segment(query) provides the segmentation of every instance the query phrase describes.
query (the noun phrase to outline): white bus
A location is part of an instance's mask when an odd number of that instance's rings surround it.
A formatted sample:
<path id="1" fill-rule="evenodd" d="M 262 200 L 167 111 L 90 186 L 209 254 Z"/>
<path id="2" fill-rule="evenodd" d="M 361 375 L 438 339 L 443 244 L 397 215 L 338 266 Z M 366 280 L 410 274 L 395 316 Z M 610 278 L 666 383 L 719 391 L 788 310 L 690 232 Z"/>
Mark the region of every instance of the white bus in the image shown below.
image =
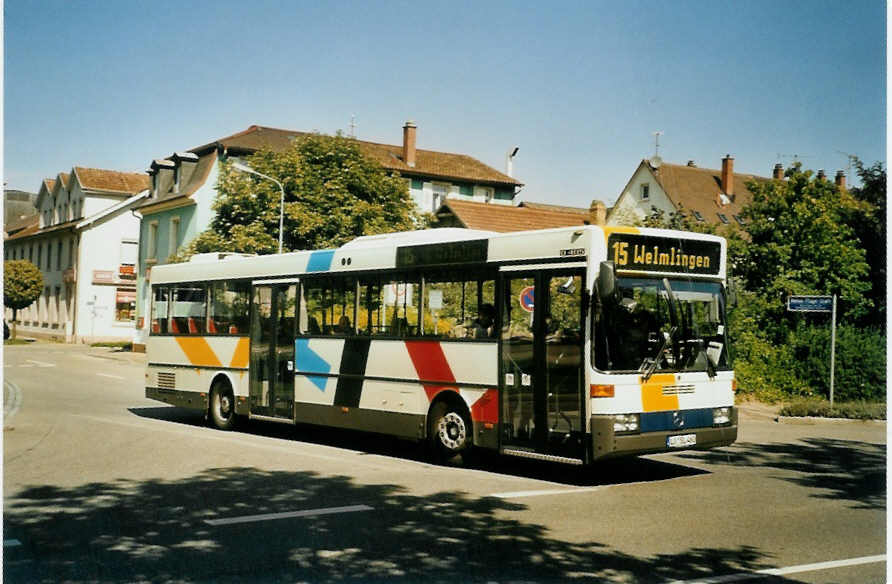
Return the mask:
<path id="1" fill-rule="evenodd" d="M 586 464 L 609 457 L 729 445 L 736 439 L 735 381 L 729 360 L 725 308 L 726 242 L 715 236 L 665 230 L 584 226 L 504 234 L 458 229 L 441 229 L 362 237 L 336 249 L 251 257 L 203 254 L 186 263 L 157 266 L 151 270 L 152 312 L 147 348 L 146 397 L 206 412 L 216 428 L 231 429 L 237 416 L 295 424 L 310 424 L 362 430 L 429 442 L 439 456 L 448 458 L 474 446 L 503 454 L 573 464 Z"/>

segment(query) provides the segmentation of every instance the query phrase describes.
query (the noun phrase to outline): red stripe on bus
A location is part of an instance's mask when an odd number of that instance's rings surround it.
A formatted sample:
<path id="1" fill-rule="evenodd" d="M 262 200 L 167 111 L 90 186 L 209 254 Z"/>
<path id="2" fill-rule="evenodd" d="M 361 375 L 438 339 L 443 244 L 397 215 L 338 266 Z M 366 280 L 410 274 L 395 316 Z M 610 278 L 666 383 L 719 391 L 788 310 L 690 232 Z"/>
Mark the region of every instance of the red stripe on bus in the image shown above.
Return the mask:
<path id="1" fill-rule="evenodd" d="M 499 417 L 498 389 L 488 389 L 471 407 L 471 413 L 473 421 L 488 423 L 498 423 Z"/>
<path id="2" fill-rule="evenodd" d="M 425 384 L 423 380 L 434 380 L 455 383 L 455 378 L 439 342 L 435 341 L 404 341 L 417 374 L 423 386 L 429 400 L 433 400 L 437 393 L 445 389 L 444 385 L 435 385 Z"/>

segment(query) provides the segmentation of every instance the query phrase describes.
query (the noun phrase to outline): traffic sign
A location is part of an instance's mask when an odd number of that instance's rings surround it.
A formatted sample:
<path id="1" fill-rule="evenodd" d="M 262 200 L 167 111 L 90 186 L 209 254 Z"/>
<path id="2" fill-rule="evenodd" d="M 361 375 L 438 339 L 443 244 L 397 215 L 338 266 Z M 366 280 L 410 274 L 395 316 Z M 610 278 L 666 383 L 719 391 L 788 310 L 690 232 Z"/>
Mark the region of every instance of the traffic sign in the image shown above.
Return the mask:
<path id="1" fill-rule="evenodd" d="M 833 311 L 833 296 L 789 296 L 787 306 L 788 311 L 801 312 L 826 312 L 828 313 Z"/>
<path id="2" fill-rule="evenodd" d="M 519 297 L 520 304 L 523 309 L 528 312 L 533 312 L 534 308 L 534 286 L 528 286 L 521 290 Z"/>

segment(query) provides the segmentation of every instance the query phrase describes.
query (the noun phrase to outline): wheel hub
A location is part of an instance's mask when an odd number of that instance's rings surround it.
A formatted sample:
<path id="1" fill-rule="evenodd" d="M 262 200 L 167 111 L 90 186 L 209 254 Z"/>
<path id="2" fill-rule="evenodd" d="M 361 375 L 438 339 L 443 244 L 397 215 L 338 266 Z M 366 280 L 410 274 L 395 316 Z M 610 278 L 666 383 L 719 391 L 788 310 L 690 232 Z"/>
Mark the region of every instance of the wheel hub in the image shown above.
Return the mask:
<path id="1" fill-rule="evenodd" d="M 467 437 L 467 431 L 464 420 L 460 415 L 454 412 L 450 412 L 440 419 L 438 426 L 438 433 L 441 443 L 450 450 L 459 450 L 464 444 Z"/>

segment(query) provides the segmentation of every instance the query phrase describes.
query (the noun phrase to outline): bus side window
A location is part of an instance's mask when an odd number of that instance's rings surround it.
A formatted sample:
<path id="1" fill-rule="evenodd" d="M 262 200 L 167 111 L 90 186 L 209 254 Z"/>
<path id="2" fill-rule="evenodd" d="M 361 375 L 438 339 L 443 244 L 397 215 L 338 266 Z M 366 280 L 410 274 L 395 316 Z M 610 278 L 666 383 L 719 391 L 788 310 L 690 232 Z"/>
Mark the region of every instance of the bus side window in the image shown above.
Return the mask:
<path id="1" fill-rule="evenodd" d="M 207 324 L 207 330 L 208 334 L 235 335 L 247 335 L 250 316 L 250 284 L 246 282 L 221 282 L 210 285 Z"/>
<path id="2" fill-rule="evenodd" d="M 168 302 L 169 290 L 167 287 L 157 286 L 152 288 L 153 292 L 152 296 L 151 319 L 151 334 L 166 334 L 168 331 L 167 322 L 168 324 Z"/>
<path id="3" fill-rule="evenodd" d="M 322 279 L 304 280 L 301 287 L 302 294 L 301 303 L 305 317 L 300 318 L 300 328 L 299 333 L 303 335 L 317 335 L 322 334 L 326 326 L 329 330 L 331 325 L 329 310 L 330 291 L 326 286 L 326 281 Z"/>
<path id="4" fill-rule="evenodd" d="M 370 335 L 381 335 L 385 334 L 382 328 L 382 315 L 383 307 L 381 301 L 381 288 L 380 283 L 375 276 L 369 279 L 360 281 L 358 291 L 359 289 L 358 308 L 355 324 L 359 334 Z"/>
<path id="5" fill-rule="evenodd" d="M 206 319 L 206 313 L 205 290 L 203 286 L 195 285 L 175 287 L 172 292 L 172 305 L 170 311 L 170 317 L 169 332 L 180 335 L 199 335 L 205 333 Z"/>

